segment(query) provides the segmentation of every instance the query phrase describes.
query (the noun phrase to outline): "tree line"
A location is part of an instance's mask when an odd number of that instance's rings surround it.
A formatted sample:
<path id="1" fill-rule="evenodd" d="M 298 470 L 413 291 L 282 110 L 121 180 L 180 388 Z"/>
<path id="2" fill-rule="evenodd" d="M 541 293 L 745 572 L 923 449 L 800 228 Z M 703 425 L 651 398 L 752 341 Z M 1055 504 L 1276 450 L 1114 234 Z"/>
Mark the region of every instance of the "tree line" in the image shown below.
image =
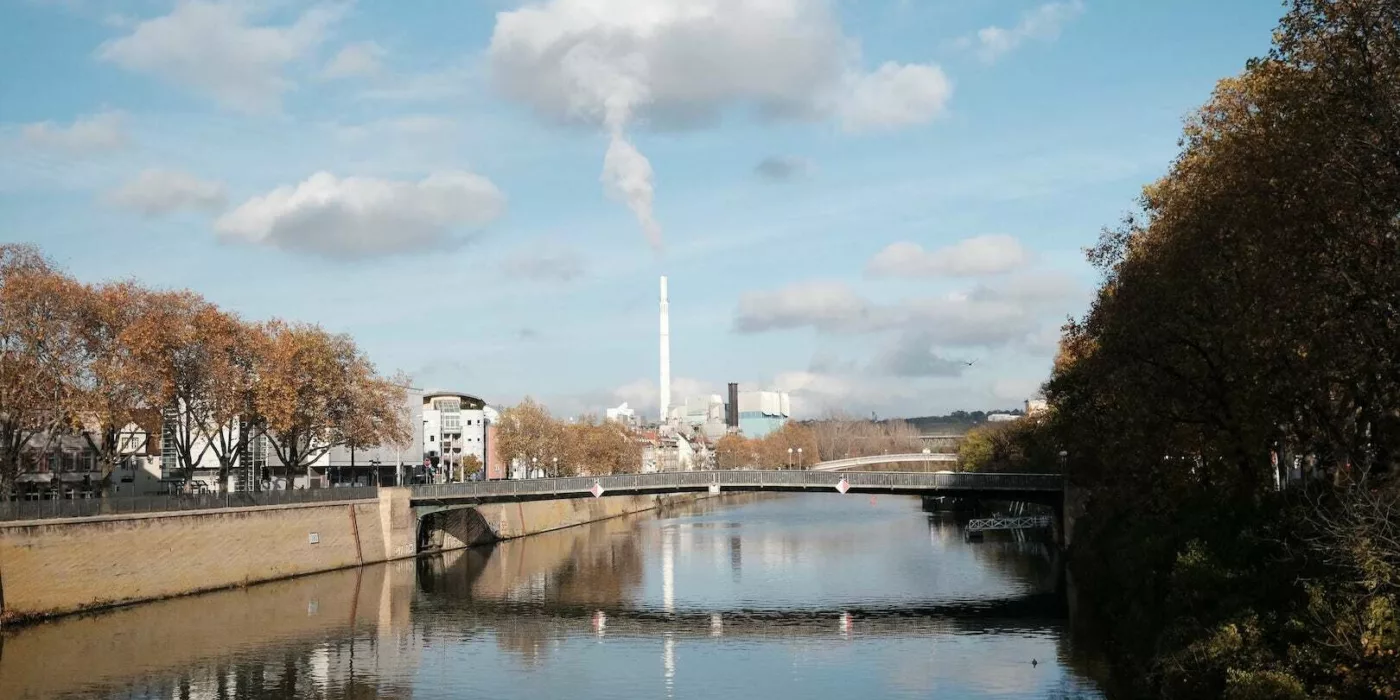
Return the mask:
<path id="1" fill-rule="evenodd" d="M 0 246 L 0 495 L 8 499 L 20 470 L 41 464 L 65 436 L 78 437 L 95 456 L 104 491 L 111 486 L 113 470 L 126 458 L 147 451 L 147 440 L 160 440 L 164 427 L 176 457 L 175 469 L 187 480 L 207 457 L 217 461 L 221 486 L 260 435 L 288 471 L 309 471 L 314 462 L 338 445 L 357 448 L 407 443 L 411 434 L 405 409 L 407 379 L 382 377 L 349 336 L 330 333 L 315 325 L 274 320 L 253 323 L 219 307 L 192 292 L 153 290 L 131 281 L 85 284 L 62 272 L 33 245 L 4 244 Z"/>
<path id="2" fill-rule="evenodd" d="M 1082 595 L 1101 614 L 1122 679 L 1132 697 L 1319 698 L 1400 698 L 1400 225 L 1400 3 L 1395 0 L 1291 0 L 1268 53 L 1218 84 L 1210 101 L 1187 121 L 1178 155 L 1166 176 L 1144 189 L 1140 210 L 1106 232 L 1088 254 L 1103 279 L 1088 315 L 1067 325 L 1046 394 L 1052 408 L 1044 429 L 1066 457 L 1070 481 L 1090 494 L 1070 558 Z"/>
<path id="3" fill-rule="evenodd" d="M 496 452 L 506 464 L 520 463 L 531 469 L 538 468 L 553 477 L 610 474 L 639 473 L 642 465 L 642 446 L 624 425 L 615 422 L 599 421 L 596 416 L 588 415 L 568 421 L 553 418 L 547 407 L 527 396 L 521 403 L 501 411 L 496 430 Z"/>

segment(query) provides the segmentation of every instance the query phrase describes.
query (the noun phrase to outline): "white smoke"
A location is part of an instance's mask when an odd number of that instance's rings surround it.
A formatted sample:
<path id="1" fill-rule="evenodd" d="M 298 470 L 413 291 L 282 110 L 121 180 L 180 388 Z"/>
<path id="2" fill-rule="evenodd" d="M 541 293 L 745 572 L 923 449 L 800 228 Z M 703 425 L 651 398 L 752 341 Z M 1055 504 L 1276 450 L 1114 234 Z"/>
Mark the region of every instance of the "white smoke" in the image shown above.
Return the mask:
<path id="1" fill-rule="evenodd" d="M 604 161 L 602 180 L 612 196 L 623 199 L 634 214 L 653 249 L 659 251 L 662 247 L 662 230 L 654 215 L 653 207 L 654 195 L 653 170 L 649 161 L 627 138 L 621 128 L 612 132 Z"/>
<path id="2" fill-rule="evenodd" d="M 655 187 L 652 166 L 627 137 L 639 124 L 651 128 L 692 128 L 716 123 L 735 105 L 762 117 L 803 120 L 832 119 L 851 132 L 907 127 L 928 122 L 942 112 L 952 88 L 940 69 L 935 65 L 886 63 L 874 72 L 862 69 L 859 42 L 845 35 L 828 0 L 540 0 L 497 14 L 489 51 L 493 79 L 500 92 L 550 120 L 600 126 L 610 139 L 601 178 L 610 194 L 627 203 L 654 247 L 661 248 L 661 229 L 654 212 Z"/>

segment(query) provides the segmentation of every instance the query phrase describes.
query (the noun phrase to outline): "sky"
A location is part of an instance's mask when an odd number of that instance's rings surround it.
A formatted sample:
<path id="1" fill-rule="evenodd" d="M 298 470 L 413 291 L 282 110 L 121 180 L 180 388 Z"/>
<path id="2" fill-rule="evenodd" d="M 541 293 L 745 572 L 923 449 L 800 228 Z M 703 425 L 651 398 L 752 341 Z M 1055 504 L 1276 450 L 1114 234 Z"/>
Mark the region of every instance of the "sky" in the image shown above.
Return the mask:
<path id="1" fill-rule="evenodd" d="M 85 281 L 135 278 L 154 288 L 190 288 L 246 318 L 303 321 L 352 336 L 382 372 L 406 371 L 420 387 L 464 391 L 503 406 L 533 395 L 559 414 L 598 413 L 623 401 L 654 417 L 658 400 L 658 276 L 669 276 L 673 399 L 723 392 L 725 384 L 790 391 L 795 415 L 911 416 L 1019 407 L 1047 377 L 1061 324 L 1085 313 L 1098 279 L 1082 251 L 1134 209 L 1143 186 L 1166 173 L 1184 121 L 1216 84 L 1268 50 L 1271 31 L 1285 8 L 1275 0 L 1136 2 L 1101 0 L 605 0 L 5 0 L 0 3 L 0 241 L 34 242 L 69 273 Z"/>

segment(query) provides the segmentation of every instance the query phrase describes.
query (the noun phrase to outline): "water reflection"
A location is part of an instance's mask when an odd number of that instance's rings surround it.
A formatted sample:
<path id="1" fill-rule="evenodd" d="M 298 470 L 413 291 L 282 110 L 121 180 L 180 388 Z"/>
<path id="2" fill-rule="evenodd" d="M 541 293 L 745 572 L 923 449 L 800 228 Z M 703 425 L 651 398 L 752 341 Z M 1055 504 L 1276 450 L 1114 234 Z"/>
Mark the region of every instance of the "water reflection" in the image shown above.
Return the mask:
<path id="1" fill-rule="evenodd" d="M 813 698 L 867 696 L 1012 697 L 1094 697 L 1095 656 L 1073 644 L 1057 551 L 1035 537 L 995 534 L 976 544 L 967 543 L 955 522 L 922 514 L 916 499 L 806 497 L 712 500 L 653 516 L 616 519 L 483 548 L 62 619 L 0 636 L 0 697 L 243 698 L 490 697 L 767 697 L 800 694 Z"/>

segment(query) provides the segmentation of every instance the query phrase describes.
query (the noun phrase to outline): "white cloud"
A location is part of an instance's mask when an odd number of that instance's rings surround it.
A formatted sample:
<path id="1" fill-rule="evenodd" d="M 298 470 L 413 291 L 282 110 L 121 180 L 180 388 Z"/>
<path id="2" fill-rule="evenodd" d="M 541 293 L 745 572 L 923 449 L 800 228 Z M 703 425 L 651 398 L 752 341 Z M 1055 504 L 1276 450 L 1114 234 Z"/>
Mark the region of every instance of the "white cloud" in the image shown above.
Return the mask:
<path id="1" fill-rule="evenodd" d="M 764 115 L 790 117 L 837 116 L 865 126 L 918 123 L 935 117 L 948 97 L 946 82 L 937 66 L 885 64 L 871 74 L 861 70 L 859 43 L 845 35 L 828 3 L 805 0 L 696 0 L 689 2 L 660 2 L 656 0 L 553 0 L 498 14 L 489 52 L 493 74 L 500 90 L 552 119 L 610 125 L 640 117 L 654 126 L 686 126 L 713 120 L 729 105 L 748 105 Z"/>
<path id="2" fill-rule="evenodd" d="M 543 246 L 519 251 L 505 260 L 503 264 L 503 270 L 509 277 L 540 281 L 570 282 L 584 275 L 584 263 L 582 257 L 576 250 L 554 246 Z"/>
<path id="3" fill-rule="evenodd" d="M 140 22 L 129 35 L 103 43 L 96 52 L 98 57 L 134 72 L 147 73 L 212 98 L 227 108 L 252 113 L 277 112 L 283 94 L 294 87 L 294 82 L 285 75 L 286 67 L 320 44 L 329 26 L 339 20 L 344 5 L 317 5 L 307 10 L 294 23 L 284 26 L 253 25 L 249 3 L 233 1 L 179 0 L 170 14 Z"/>
<path id="4" fill-rule="evenodd" d="M 327 64 L 322 72 L 323 77 L 334 79 L 361 77 L 372 77 L 381 73 L 383 69 L 382 60 L 387 52 L 373 40 L 348 45 L 341 49 Z"/>
<path id="5" fill-rule="evenodd" d="M 941 114 L 952 93 L 952 85 L 940 68 L 928 65 L 903 65 L 887 62 L 872 74 L 856 76 L 851 83 L 848 96 L 839 104 L 838 113 L 843 128 L 852 132 L 900 128 L 924 123 Z"/>
<path id="6" fill-rule="evenodd" d="M 142 172 L 134 179 L 105 194 L 103 200 L 110 205 L 134 210 L 147 217 L 161 216 L 185 208 L 216 212 L 222 210 L 226 204 L 225 188 L 222 183 L 202 180 L 193 175 L 177 171 L 150 169 Z"/>
<path id="7" fill-rule="evenodd" d="M 130 146 L 130 140 L 124 128 L 124 114 L 113 111 L 105 111 L 93 115 L 78 117 L 69 126 L 62 126 L 51 121 L 27 124 L 22 127 L 20 134 L 21 142 L 34 147 L 63 151 L 76 154 L 87 154 L 120 150 Z"/>
<path id="8" fill-rule="evenodd" d="M 974 48 L 980 59 L 988 63 L 994 62 L 1027 41 L 1032 39 L 1050 41 L 1058 37 L 1066 23 L 1083 12 L 1085 8 L 1083 0 L 1067 0 L 1044 4 L 1024 14 L 1019 22 L 1011 29 L 991 25 L 979 30 L 974 37 L 964 37 L 958 45 L 968 48 Z"/>
<path id="9" fill-rule="evenodd" d="M 267 245 L 289 251 L 346 260 L 454 247 L 465 240 L 455 231 L 463 227 L 480 227 L 498 218 L 505 208 L 505 196 L 485 177 L 465 172 L 443 172 L 413 182 L 354 177 L 340 178 L 321 171 L 295 186 L 285 186 L 249 200 L 216 221 L 216 230 L 224 239 Z"/>
<path id="10" fill-rule="evenodd" d="M 938 66 L 887 63 L 871 74 L 862 70 L 859 44 L 846 36 L 827 2 L 804 0 L 550 0 L 498 13 L 488 52 L 492 76 L 499 91 L 550 120 L 602 126 L 610 137 L 603 178 L 610 192 L 626 202 L 654 247 L 660 247 L 660 227 L 653 214 L 654 187 L 651 164 L 627 138 L 627 130 L 640 123 L 657 129 L 711 124 L 729 107 L 747 108 L 763 116 L 807 119 L 834 118 L 850 131 L 897 127 L 926 122 L 940 114 L 952 90 Z"/>
<path id="11" fill-rule="evenodd" d="M 1024 266 L 1028 259 L 1027 253 L 1015 237 L 1003 235 L 988 235 L 965 239 L 951 246 L 930 251 L 913 242 L 897 242 L 880 251 L 867 263 L 866 272 L 870 276 L 883 277 L 970 276 L 1005 273 Z"/>

